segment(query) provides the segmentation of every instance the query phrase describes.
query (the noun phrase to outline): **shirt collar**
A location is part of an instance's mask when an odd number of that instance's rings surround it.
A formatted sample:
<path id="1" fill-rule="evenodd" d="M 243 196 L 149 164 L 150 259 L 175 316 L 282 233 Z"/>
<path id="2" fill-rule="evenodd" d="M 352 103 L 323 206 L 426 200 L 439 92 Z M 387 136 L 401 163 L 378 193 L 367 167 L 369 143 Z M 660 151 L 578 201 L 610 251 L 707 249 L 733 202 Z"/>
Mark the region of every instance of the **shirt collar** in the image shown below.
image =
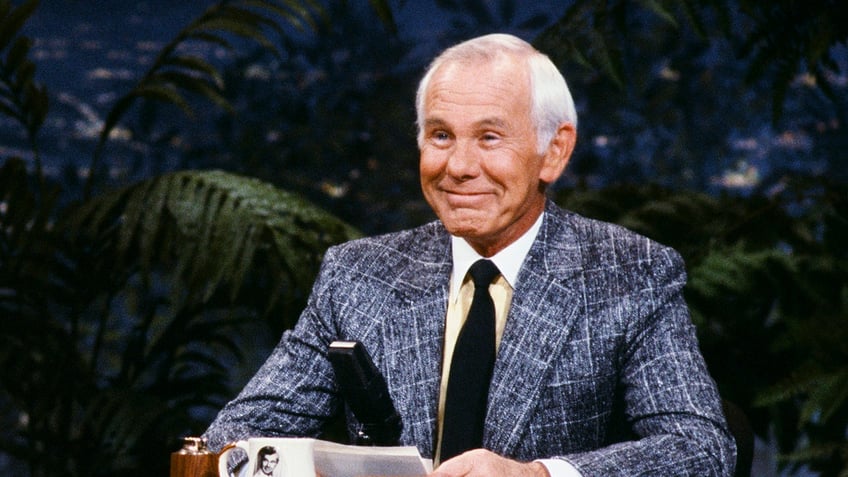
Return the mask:
<path id="1" fill-rule="evenodd" d="M 544 211 L 531 227 L 517 240 L 493 256 L 488 258 L 494 262 L 509 285 L 514 289 L 520 268 L 534 241 L 541 226 L 544 215 Z M 462 237 L 451 236 L 453 267 L 451 278 L 451 296 L 457 297 L 464 278 L 472 264 L 483 257 L 476 252 Z"/>

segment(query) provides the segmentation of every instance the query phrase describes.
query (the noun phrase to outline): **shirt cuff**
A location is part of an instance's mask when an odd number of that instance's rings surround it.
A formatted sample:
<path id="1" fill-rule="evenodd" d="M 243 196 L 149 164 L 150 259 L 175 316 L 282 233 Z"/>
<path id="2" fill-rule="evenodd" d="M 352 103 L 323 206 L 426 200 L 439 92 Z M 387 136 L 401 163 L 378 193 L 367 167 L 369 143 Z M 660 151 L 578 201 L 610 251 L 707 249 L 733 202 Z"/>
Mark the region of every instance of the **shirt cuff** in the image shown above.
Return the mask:
<path id="1" fill-rule="evenodd" d="M 573 465 L 566 461 L 561 459 L 540 459 L 536 461 L 544 465 L 548 471 L 551 477 L 582 477 L 582 475 Z"/>

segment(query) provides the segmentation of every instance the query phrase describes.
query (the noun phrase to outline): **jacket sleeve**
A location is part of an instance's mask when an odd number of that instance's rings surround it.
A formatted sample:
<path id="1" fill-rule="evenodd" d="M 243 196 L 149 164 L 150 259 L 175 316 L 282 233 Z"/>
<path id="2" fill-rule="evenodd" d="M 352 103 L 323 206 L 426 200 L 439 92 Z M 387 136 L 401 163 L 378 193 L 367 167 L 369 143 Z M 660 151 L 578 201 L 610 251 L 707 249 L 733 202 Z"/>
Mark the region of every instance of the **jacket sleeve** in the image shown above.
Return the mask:
<path id="1" fill-rule="evenodd" d="M 695 331 L 682 295 L 682 288 L 686 279 L 682 259 L 671 249 L 660 247 L 654 250 L 647 281 L 639 283 L 629 307 L 624 351 L 619 358 L 619 376 L 627 424 L 632 432 L 632 439 L 595 450 L 560 457 L 576 467 L 583 476 L 663 475 L 732 476 L 735 463 L 735 442 L 728 430 L 715 384 L 709 374 L 698 347 Z"/>
<path id="2" fill-rule="evenodd" d="M 339 402 L 336 393 L 332 369 L 326 357 L 326 351 L 335 334 L 333 324 L 327 317 L 332 315 L 329 309 L 332 305 L 328 291 L 334 280 L 333 249 L 329 249 L 306 306 L 293 330 L 286 331 L 265 362 L 240 393 L 222 409 L 204 434 L 212 450 L 218 451 L 228 443 L 251 437 L 284 437 L 291 436 L 314 437 L 320 434 L 326 421 L 339 410 Z"/>

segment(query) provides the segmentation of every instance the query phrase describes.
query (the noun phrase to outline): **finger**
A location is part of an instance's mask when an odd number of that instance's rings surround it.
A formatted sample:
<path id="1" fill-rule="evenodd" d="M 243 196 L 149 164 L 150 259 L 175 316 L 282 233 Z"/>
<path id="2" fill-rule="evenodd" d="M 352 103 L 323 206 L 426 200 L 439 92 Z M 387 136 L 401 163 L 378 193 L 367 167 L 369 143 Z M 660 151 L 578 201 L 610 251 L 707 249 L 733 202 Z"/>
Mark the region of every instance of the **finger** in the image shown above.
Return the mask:
<path id="1" fill-rule="evenodd" d="M 473 468 L 473 460 L 464 454 L 452 458 L 440 464 L 438 468 L 429 476 L 431 477 L 464 477 L 469 475 Z"/>

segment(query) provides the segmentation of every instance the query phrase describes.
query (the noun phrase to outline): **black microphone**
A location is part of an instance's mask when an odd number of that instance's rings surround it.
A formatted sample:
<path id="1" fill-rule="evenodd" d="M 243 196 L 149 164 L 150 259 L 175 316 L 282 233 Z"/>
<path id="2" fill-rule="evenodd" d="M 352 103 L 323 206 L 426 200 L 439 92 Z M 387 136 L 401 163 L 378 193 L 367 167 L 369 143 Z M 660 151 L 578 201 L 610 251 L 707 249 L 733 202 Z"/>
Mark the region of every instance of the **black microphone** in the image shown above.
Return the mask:
<path id="1" fill-rule="evenodd" d="M 335 341 L 330 344 L 328 355 L 341 393 L 359 424 L 356 434 L 356 444 L 386 446 L 397 445 L 401 434 L 402 422 L 395 408 L 383 376 L 373 363 L 369 354 L 362 343 L 355 341 Z"/>

